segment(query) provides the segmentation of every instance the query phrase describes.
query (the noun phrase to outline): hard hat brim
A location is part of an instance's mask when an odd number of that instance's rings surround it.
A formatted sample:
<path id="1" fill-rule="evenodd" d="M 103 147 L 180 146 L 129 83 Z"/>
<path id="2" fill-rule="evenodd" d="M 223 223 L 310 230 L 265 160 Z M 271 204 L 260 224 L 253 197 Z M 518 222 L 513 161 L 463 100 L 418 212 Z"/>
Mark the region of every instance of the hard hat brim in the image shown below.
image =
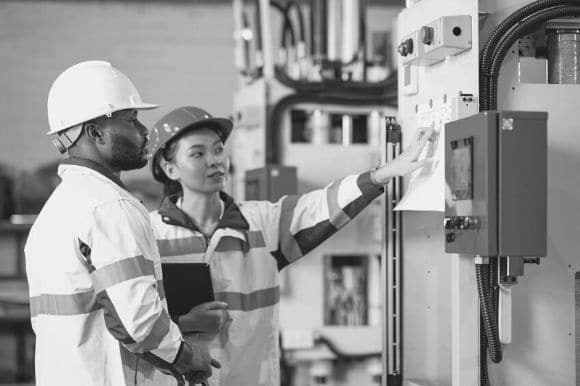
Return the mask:
<path id="1" fill-rule="evenodd" d="M 149 110 L 154 109 L 160 107 L 160 106 L 156 104 L 146 103 L 142 103 L 134 107 L 130 107 L 137 110 Z"/>
<path id="2" fill-rule="evenodd" d="M 215 118 L 211 118 L 203 119 L 183 128 L 173 137 L 165 144 L 172 142 L 178 139 L 187 133 L 193 130 L 205 127 L 212 130 L 217 133 L 223 143 L 225 143 L 229 137 L 232 131 L 233 127 L 233 123 L 231 120 L 223 118 Z"/>
<path id="3" fill-rule="evenodd" d="M 137 104 L 112 110 L 111 113 L 114 113 L 119 111 L 132 109 L 137 110 L 151 110 L 160 107 L 160 105 L 149 103 L 141 103 Z M 71 127 L 82 124 L 83 122 L 79 122 L 77 123 L 70 126 L 70 127 L 64 128 L 60 130 L 50 130 L 45 134 L 49 135 L 53 135 L 58 133 L 67 130 Z"/>

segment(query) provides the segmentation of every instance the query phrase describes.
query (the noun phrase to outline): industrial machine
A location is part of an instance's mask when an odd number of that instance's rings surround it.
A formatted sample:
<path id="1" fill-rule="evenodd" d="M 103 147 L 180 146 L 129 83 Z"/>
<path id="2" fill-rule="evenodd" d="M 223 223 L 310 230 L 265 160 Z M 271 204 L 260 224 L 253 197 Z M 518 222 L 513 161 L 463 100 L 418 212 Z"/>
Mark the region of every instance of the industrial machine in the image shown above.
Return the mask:
<path id="1" fill-rule="evenodd" d="M 577 209 L 580 180 L 576 177 L 580 151 L 575 129 L 580 113 L 576 106 L 580 78 L 580 5 L 573 0 L 481 1 L 407 0 L 404 9 L 355 0 L 234 2 L 240 84 L 234 101 L 235 135 L 231 140 L 234 170 L 233 189 L 236 197 L 275 199 L 286 192 L 264 193 L 284 175 L 288 193 L 310 191 L 345 175 L 361 172 L 395 157 L 419 127 L 434 127 L 436 135 L 423 154 L 434 162 L 403 180 L 390 183 L 383 198 L 307 257 L 282 272 L 280 316 L 284 365 L 287 385 L 307 384 L 409 386 L 444 385 L 573 385 L 576 378 L 578 285 L 577 232 L 580 216 Z M 336 300 L 341 291 L 358 294 L 364 305 L 358 313 L 349 312 Z"/>
<path id="2" fill-rule="evenodd" d="M 577 262 L 574 250 L 578 248 L 571 230 L 577 228 L 580 218 L 573 207 L 577 206 L 579 181 L 574 177 L 579 149 L 572 130 L 578 117 L 574 103 L 578 90 L 578 2 L 568 1 L 462 1 L 410 0 L 399 16 L 399 120 L 404 138 L 422 126 L 435 126 L 439 138 L 426 152 L 435 160 L 433 168 L 409 177 L 401 203 L 403 228 L 402 351 L 400 368 L 386 367 L 386 371 L 402 374 L 396 385 L 571 385 L 577 383 L 575 301 Z"/>

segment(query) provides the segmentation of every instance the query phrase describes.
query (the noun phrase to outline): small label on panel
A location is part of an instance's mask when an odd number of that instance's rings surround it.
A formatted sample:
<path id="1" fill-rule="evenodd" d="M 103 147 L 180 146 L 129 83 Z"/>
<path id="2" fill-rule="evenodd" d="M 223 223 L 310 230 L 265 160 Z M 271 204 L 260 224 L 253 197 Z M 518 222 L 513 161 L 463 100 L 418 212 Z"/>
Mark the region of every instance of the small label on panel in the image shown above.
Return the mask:
<path id="1" fill-rule="evenodd" d="M 512 131 L 513 129 L 513 118 L 502 118 L 502 130 Z"/>

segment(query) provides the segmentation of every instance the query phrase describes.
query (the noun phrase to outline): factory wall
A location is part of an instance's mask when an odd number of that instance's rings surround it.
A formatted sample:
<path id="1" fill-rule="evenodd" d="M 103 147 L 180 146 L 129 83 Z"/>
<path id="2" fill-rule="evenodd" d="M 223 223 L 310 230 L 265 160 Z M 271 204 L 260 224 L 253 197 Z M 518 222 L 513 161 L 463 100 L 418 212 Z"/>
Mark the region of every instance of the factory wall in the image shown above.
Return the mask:
<path id="1" fill-rule="evenodd" d="M 160 109 L 141 114 L 142 120 L 148 127 L 169 110 L 180 105 L 191 104 L 203 106 L 215 115 L 229 116 L 232 109 L 232 93 L 237 87 L 233 61 L 234 47 L 231 3 L 215 4 L 191 2 L 134 2 L 129 3 L 94 1 L 73 2 L 69 1 L 1 1 L 0 6 L 0 112 L 1 121 L 0 163 L 27 171 L 58 158 L 58 154 L 44 134 L 47 130 L 46 101 L 48 91 L 54 79 L 67 67 L 83 60 L 98 59 L 108 60 L 128 75 L 137 86 L 143 98 L 162 105 Z"/>

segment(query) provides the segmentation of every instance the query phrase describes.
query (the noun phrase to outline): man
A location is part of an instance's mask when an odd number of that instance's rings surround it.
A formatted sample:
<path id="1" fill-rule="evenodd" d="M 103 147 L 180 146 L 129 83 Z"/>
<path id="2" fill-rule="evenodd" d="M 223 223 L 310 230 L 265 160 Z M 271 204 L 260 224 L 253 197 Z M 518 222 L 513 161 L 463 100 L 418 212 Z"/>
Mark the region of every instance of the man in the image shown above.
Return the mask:
<path id="1" fill-rule="evenodd" d="M 190 346 L 184 342 L 177 326 L 170 320 L 163 291 L 159 254 L 147 211 L 140 202 L 127 191 L 120 179 L 120 171 L 142 168 L 147 163 L 146 152 L 148 130 L 137 120 L 137 112 L 158 106 L 143 102 L 136 88 L 126 76 L 107 62 L 91 61 L 77 64 L 63 72 L 52 85 L 48 98 L 49 133 L 56 136 L 54 143 L 62 153 L 68 152 L 69 157 L 59 167 L 61 182 L 45 204 L 30 232 L 25 248 L 32 326 L 36 335 L 36 385 L 133 385 L 174 383 L 174 377 L 181 381 L 201 382 L 211 375 L 211 364 L 218 367 L 205 348 Z"/>

